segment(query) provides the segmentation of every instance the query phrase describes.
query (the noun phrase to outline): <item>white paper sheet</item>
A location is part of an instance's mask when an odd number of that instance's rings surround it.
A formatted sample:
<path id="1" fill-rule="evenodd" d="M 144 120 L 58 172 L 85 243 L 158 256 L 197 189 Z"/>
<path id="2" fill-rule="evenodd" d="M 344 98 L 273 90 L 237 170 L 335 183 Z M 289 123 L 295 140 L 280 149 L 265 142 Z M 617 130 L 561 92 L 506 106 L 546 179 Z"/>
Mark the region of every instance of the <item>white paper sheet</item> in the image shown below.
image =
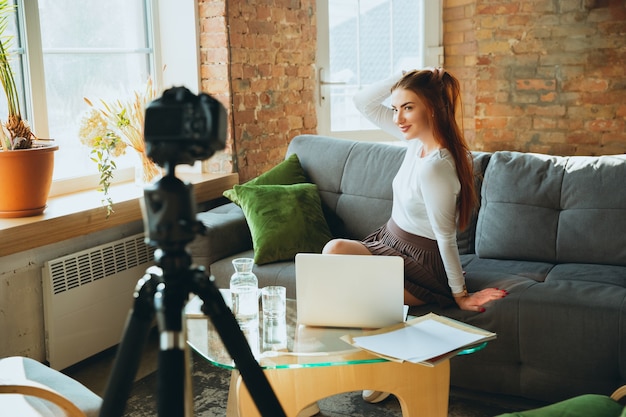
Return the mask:
<path id="1" fill-rule="evenodd" d="M 390 332 L 367 336 L 353 337 L 354 344 L 360 347 L 383 355 L 417 363 L 425 361 L 458 349 L 476 342 L 484 338 L 484 335 L 474 333 L 450 326 L 432 319 L 428 319 Z"/>

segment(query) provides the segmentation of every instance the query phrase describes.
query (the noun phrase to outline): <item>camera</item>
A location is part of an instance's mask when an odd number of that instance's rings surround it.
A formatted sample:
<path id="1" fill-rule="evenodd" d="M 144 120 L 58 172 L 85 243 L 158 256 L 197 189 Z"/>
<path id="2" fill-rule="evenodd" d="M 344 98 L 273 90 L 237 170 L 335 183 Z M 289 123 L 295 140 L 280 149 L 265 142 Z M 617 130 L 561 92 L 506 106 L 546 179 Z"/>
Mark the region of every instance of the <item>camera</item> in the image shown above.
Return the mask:
<path id="1" fill-rule="evenodd" d="M 204 93 L 196 95 L 184 87 L 174 87 L 164 91 L 162 96 L 148 104 L 145 111 L 144 134 L 147 155 L 160 166 L 183 164 L 193 165 L 196 160 L 203 160 L 209 158 L 217 151 L 225 147 L 227 126 L 226 112 L 221 103 L 209 95 Z"/>

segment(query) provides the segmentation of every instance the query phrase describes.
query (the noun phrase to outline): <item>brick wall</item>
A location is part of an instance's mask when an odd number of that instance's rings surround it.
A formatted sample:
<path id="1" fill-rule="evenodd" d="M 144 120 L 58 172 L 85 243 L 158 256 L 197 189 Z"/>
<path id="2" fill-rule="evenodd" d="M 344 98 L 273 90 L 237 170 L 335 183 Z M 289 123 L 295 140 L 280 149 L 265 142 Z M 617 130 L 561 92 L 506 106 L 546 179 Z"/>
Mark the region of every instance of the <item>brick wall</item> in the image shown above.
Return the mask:
<path id="1" fill-rule="evenodd" d="M 463 92 L 463 124 L 472 148 L 485 151 L 514 150 L 562 155 L 626 153 L 626 0 L 443 0 L 445 64 L 461 81 Z M 223 101 L 230 113 L 229 140 L 225 154 L 211 159 L 212 171 L 230 171 L 232 154 L 242 182 L 254 177 L 280 162 L 292 137 L 301 133 L 316 133 L 317 125 L 314 100 L 316 35 L 315 0 L 271 0 L 254 2 L 239 0 L 199 0 L 202 89 Z"/>
<path id="2" fill-rule="evenodd" d="M 444 44 L 446 48 L 446 66 L 462 79 L 464 91 L 465 129 L 473 148 L 489 151 L 505 149 L 562 155 L 626 153 L 626 2 L 622 0 L 528 0 L 522 1 L 492 0 L 444 0 Z"/>
<path id="3" fill-rule="evenodd" d="M 314 0 L 269 0 L 261 2 L 235 1 L 204 1 L 200 0 L 202 67 L 202 86 L 204 91 L 223 95 L 229 102 L 232 123 L 227 152 L 236 154 L 235 163 L 242 182 L 259 175 L 283 160 L 288 143 L 294 136 L 304 133 L 315 133 L 317 125 L 314 96 L 315 88 L 315 60 L 316 28 Z M 227 39 L 231 48 L 221 48 Z"/>
<path id="4" fill-rule="evenodd" d="M 209 172 L 226 173 L 233 172 L 233 165 L 232 108 L 231 104 L 232 96 L 230 85 L 230 57 L 226 10 L 226 0 L 199 0 L 200 58 L 201 91 L 208 93 L 221 102 L 227 111 L 229 123 L 228 130 L 228 138 L 225 150 L 218 153 L 206 162 L 205 170 Z"/>

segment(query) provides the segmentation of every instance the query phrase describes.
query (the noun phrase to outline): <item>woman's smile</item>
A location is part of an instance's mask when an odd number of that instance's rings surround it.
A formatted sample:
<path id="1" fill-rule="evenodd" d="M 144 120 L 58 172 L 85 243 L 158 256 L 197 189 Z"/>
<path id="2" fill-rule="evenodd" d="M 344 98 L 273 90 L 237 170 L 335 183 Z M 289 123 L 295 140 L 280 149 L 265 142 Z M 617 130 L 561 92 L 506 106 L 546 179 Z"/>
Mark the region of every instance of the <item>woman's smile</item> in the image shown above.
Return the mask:
<path id="1" fill-rule="evenodd" d="M 411 125 L 398 125 L 398 126 L 401 131 L 401 132 L 405 133 L 410 129 Z"/>

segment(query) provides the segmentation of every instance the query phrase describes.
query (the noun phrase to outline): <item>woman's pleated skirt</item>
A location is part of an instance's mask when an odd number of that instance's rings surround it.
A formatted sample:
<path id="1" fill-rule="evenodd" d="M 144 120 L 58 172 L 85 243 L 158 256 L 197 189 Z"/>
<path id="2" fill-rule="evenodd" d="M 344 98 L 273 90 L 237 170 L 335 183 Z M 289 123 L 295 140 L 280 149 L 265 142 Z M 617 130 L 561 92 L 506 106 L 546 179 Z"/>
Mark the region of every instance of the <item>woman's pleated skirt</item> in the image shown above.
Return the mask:
<path id="1" fill-rule="evenodd" d="M 387 223 L 361 241 L 373 255 L 400 256 L 404 259 L 405 275 L 405 289 L 414 296 L 425 303 L 436 303 L 443 307 L 455 304 L 447 279 L 442 259 L 436 241 L 406 232 L 399 227 L 390 219 Z"/>

